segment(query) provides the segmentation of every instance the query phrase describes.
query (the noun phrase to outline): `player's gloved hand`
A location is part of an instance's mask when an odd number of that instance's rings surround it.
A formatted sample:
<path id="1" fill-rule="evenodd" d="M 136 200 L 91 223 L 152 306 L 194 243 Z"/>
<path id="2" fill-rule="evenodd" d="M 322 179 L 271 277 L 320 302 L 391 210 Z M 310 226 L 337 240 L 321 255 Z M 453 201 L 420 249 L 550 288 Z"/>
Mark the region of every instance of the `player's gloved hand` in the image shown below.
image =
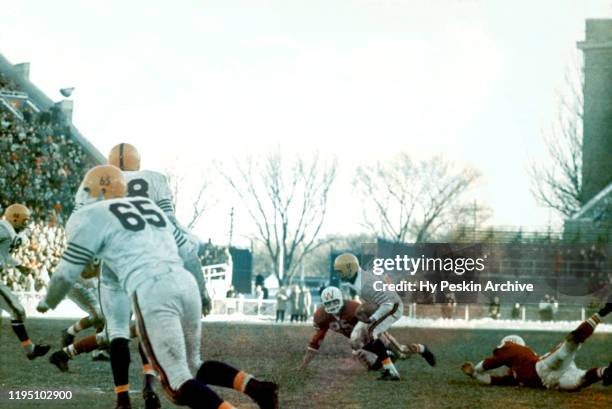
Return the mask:
<path id="1" fill-rule="evenodd" d="M 461 368 L 464 374 L 468 376 L 473 377 L 474 376 L 475 370 L 474 366 L 472 362 L 466 362 L 462 364 Z"/>
<path id="2" fill-rule="evenodd" d="M 38 304 L 36 308 L 38 312 L 42 313 L 46 313 L 50 308 L 43 299 Z"/>

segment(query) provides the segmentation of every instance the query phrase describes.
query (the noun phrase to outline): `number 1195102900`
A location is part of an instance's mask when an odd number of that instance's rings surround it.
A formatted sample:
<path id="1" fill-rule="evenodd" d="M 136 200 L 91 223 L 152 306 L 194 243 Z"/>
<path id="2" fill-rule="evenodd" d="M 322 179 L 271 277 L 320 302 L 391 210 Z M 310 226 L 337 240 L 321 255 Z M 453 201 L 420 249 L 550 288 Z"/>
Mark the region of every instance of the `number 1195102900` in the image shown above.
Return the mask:
<path id="1" fill-rule="evenodd" d="M 8 399 L 11 400 L 70 400 L 72 397 L 72 391 L 54 390 L 8 390 Z"/>

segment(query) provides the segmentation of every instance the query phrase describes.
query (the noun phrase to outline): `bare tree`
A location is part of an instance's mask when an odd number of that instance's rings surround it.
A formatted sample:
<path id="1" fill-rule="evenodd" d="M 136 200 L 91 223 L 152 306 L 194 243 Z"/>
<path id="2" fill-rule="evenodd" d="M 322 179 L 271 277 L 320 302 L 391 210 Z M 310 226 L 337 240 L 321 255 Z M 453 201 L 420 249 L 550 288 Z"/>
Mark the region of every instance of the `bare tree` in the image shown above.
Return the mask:
<path id="1" fill-rule="evenodd" d="M 584 76 L 581 68 L 579 73 L 567 72 L 566 77 L 567 91 L 565 95 L 560 96 L 556 122 L 552 124 L 550 131 L 543 136 L 547 151 L 548 164 L 541 164 L 532 159 L 529 168 L 529 172 L 532 179 L 532 193 L 540 204 L 553 209 L 567 217 L 571 216 L 580 209 L 583 194 L 582 171 L 583 113 L 583 92 Z"/>
<path id="2" fill-rule="evenodd" d="M 336 162 L 327 163 L 322 161 L 317 154 L 308 159 L 298 156 L 289 161 L 284 158 L 276 150 L 258 161 L 250 157 L 243 161 L 236 161 L 237 175 L 222 174 L 226 180 L 240 197 L 255 224 L 256 230 L 254 239 L 262 243 L 279 279 L 283 279 L 283 273 L 290 278 L 306 256 L 323 243 L 316 241 L 326 216 L 329 193 L 336 175 Z M 282 273 L 280 267 L 282 263 Z"/>
<path id="3" fill-rule="evenodd" d="M 466 192 L 479 177 L 479 173 L 472 169 L 466 168 L 456 172 L 449 162 L 438 156 L 425 160 L 415 162 L 405 153 L 400 153 L 392 161 L 385 163 L 378 162 L 375 166 L 359 167 L 355 181 L 364 202 L 364 224 L 378 236 L 394 242 L 404 242 L 408 241 L 421 242 L 431 239 L 444 226 L 448 227 L 458 220 L 463 220 L 474 211 L 472 207 L 463 205 L 461 200 Z M 483 215 L 480 221 L 484 221 Z"/>
<path id="4" fill-rule="evenodd" d="M 198 184 L 196 194 L 190 196 L 191 208 L 189 215 L 185 220 L 188 220 L 186 227 L 191 230 L 195 227 L 200 220 L 203 214 L 213 206 L 216 202 L 207 198 L 205 193 L 210 190 L 211 184 L 210 180 L 203 176 L 198 178 Z M 173 195 L 173 205 L 176 210 L 179 203 L 179 195 L 181 198 L 185 194 L 186 186 L 189 186 L 189 182 L 182 176 L 168 170 L 167 174 L 168 182 Z"/>

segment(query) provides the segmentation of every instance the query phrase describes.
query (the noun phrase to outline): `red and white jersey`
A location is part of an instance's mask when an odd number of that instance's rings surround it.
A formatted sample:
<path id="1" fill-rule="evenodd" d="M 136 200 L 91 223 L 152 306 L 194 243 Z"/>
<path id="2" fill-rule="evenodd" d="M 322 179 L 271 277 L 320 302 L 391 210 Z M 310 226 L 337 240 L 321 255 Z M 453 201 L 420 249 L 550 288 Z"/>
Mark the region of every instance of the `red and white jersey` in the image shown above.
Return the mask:
<path id="1" fill-rule="evenodd" d="M 522 346 L 511 342 L 507 342 L 493 351 L 493 356 L 485 359 L 482 363 L 482 367 L 486 371 L 498 368 L 503 366 L 507 366 L 512 374 L 519 384 L 531 387 L 539 388 L 543 387 L 542 381 L 536 371 L 536 364 L 540 358 L 532 349 L 526 346 Z"/>
<path id="2" fill-rule="evenodd" d="M 313 320 L 315 329 L 316 330 L 309 344 L 309 348 L 316 350 L 318 350 L 328 330 L 331 330 L 349 338 L 354 327 L 357 323 L 359 321 L 355 315 L 357 308 L 361 305 L 359 302 L 351 300 L 346 300 L 338 316 L 327 313 L 322 305 L 318 307 L 314 314 Z"/>
<path id="3" fill-rule="evenodd" d="M 174 271 L 186 271 L 176 267 L 184 265 L 179 256 L 174 234 L 176 229 L 150 198 L 120 198 L 100 201 L 86 205 L 71 215 L 66 227 L 67 247 L 53 277 L 46 299 L 47 304 L 52 308 L 65 296 L 63 283 L 74 283 L 79 277 L 85 265 L 95 256 L 101 259 L 114 273 L 123 290 L 130 294 L 154 272 L 166 269 Z M 54 287 L 53 282 L 58 282 Z"/>

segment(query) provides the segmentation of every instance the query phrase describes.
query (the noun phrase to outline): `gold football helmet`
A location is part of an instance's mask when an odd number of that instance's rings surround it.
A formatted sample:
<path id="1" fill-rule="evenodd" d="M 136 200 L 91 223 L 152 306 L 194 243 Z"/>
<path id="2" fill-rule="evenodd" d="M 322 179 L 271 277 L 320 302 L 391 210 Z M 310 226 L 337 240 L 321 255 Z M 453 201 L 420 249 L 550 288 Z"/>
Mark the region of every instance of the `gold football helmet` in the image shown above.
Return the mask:
<path id="1" fill-rule="evenodd" d="M 358 272 L 360 267 L 359 262 L 356 256 L 350 253 L 344 253 L 338 256 L 337 256 L 334 262 L 334 270 L 338 272 L 342 280 L 349 280 L 353 279 Z"/>
<path id="2" fill-rule="evenodd" d="M 8 221 L 13 227 L 17 231 L 21 230 L 26 227 L 29 221 L 31 214 L 30 210 L 25 206 L 21 204 L 16 203 L 11 205 L 7 207 L 4 213 L 4 219 Z"/>
<path id="3" fill-rule="evenodd" d="M 108 157 L 108 163 L 115 166 L 124 171 L 138 171 L 140 168 L 140 155 L 137 149 L 133 145 L 126 143 L 120 143 L 112 148 Z"/>
<path id="4" fill-rule="evenodd" d="M 125 196 L 126 188 L 126 182 L 120 169 L 111 165 L 98 165 L 88 171 L 84 178 L 83 185 L 84 190 L 94 199 L 109 199 L 123 197 Z"/>

